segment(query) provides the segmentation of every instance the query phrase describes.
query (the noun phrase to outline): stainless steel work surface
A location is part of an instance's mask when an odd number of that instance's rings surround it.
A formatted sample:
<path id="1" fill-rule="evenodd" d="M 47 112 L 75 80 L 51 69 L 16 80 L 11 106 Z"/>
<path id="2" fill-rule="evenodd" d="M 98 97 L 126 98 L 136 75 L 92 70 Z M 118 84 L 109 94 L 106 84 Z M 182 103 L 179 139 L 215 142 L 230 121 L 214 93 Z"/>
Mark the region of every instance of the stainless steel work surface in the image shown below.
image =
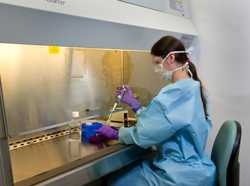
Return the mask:
<path id="1" fill-rule="evenodd" d="M 68 136 L 64 136 L 58 138 L 16 149 L 11 151 L 11 158 L 15 185 L 29 185 L 46 180 L 52 177 L 77 167 L 85 164 L 109 154 L 120 150 L 126 147 L 119 144 L 108 147 L 105 147 L 101 149 L 94 145 L 83 144 L 76 140 L 72 141 Z"/>
<path id="2" fill-rule="evenodd" d="M 97 180 L 102 177 L 117 170 L 145 157 L 146 158 L 150 158 L 151 152 L 140 148 L 134 145 L 130 145 L 123 148 L 103 157 L 96 160 L 83 165 L 54 177 L 35 185 L 36 186 L 75 186 L 92 185 L 93 181 Z M 17 186 L 22 186 L 21 184 Z"/>

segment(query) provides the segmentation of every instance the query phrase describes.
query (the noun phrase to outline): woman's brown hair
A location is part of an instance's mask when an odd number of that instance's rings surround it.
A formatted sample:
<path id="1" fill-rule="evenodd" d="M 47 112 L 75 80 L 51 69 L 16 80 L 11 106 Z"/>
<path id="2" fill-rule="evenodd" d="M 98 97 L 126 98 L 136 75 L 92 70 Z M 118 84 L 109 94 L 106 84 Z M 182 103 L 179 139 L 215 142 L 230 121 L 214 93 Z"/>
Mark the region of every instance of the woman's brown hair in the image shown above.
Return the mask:
<path id="1" fill-rule="evenodd" d="M 185 51 L 185 49 L 184 45 L 181 41 L 174 37 L 170 36 L 166 36 L 164 37 L 163 37 L 155 43 L 151 49 L 151 54 L 155 56 L 159 56 L 163 58 L 164 59 L 170 52 L 175 51 Z M 207 119 L 208 117 L 207 105 L 207 101 L 205 97 L 202 83 L 198 76 L 197 71 L 195 66 L 189 59 L 187 53 L 181 53 L 177 54 L 173 54 L 175 55 L 176 62 L 184 65 L 187 61 L 189 65 L 189 70 L 191 71 L 193 79 L 200 82 L 200 90 L 201 98 L 203 106 L 205 118 Z"/>

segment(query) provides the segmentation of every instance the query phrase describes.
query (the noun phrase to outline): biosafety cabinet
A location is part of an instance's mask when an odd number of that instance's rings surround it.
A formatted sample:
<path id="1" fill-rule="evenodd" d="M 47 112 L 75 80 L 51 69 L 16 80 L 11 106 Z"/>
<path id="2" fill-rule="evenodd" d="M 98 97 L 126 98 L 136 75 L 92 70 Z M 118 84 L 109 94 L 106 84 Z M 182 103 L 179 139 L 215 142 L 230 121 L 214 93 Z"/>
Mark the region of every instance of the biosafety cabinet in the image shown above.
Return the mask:
<path id="1" fill-rule="evenodd" d="M 150 1 L 110 0 L 103 1 L 93 0 L 39 0 L 35 1 L 27 0 L 10 0 L 6 1 L 0 0 L 0 74 L 1 78 L 0 93 L 0 185 L 8 186 L 13 185 L 25 186 L 30 185 L 82 185 L 91 183 L 137 160 L 151 151 L 142 149 L 136 146 L 125 146 L 117 142 L 107 143 L 101 149 L 94 145 L 81 143 L 80 137 L 80 125 L 85 122 L 100 121 L 105 122 L 115 100 L 114 92 L 117 86 L 127 84 L 131 86 L 142 103 L 146 106 L 165 83 L 153 70 L 149 51 L 152 44 L 164 35 L 172 35 L 182 40 L 187 48 L 194 47 L 197 37 L 196 31 L 191 21 L 187 0 L 157 0 L 154 4 Z M 131 123 L 136 124 L 136 119 L 130 109 L 120 104 L 116 114 L 119 119 L 119 113 L 128 112 Z M 73 116 L 76 111 L 78 116 Z"/>

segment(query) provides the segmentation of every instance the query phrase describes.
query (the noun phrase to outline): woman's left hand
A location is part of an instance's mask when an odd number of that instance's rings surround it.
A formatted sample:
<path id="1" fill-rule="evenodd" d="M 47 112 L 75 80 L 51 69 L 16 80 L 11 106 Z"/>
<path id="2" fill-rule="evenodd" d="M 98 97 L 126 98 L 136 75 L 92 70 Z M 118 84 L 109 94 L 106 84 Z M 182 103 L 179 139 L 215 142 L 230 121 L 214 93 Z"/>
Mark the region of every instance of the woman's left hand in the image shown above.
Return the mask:
<path id="1" fill-rule="evenodd" d="M 119 134 L 118 130 L 111 127 L 107 125 L 104 125 L 96 131 L 98 135 L 99 134 L 102 135 L 109 139 L 116 140 L 118 139 L 118 132 Z"/>

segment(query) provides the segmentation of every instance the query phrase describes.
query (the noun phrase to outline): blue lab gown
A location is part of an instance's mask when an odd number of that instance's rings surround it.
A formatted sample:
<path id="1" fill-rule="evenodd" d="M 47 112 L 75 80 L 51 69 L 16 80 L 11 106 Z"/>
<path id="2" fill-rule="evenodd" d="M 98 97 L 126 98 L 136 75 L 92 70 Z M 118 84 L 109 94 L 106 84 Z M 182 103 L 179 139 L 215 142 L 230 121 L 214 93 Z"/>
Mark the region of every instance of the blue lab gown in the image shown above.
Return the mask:
<path id="1" fill-rule="evenodd" d="M 119 131 L 119 139 L 121 143 L 128 144 L 136 144 L 144 148 L 147 148 L 154 145 L 158 148 L 158 154 L 153 162 L 145 161 L 125 172 L 119 173 L 110 179 L 109 185 L 116 186 L 125 186 L 129 185 L 138 186 L 213 186 L 215 181 L 215 166 L 205 153 L 205 148 L 209 131 L 211 127 L 211 121 L 209 117 L 207 121 L 205 118 L 200 92 L 200 83 L 191 79 L 180 80 L 172 84 L 165 86 L 146 108 L 142 108 L 137 115 L 137 123 L 135 127 L 127 128 L 121 128 Z"/>

